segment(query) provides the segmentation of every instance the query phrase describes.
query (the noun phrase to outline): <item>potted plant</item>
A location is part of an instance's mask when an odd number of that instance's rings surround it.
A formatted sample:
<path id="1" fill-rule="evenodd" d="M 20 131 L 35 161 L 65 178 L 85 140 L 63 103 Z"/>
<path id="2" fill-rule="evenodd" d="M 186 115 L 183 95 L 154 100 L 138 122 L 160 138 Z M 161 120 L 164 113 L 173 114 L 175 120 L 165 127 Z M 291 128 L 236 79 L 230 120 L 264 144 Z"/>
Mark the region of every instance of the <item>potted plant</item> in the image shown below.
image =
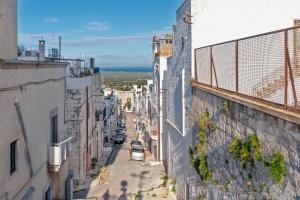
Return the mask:
<path id="1" fill-rule="evenodd" d="M 92 158 L 91 161 L 91 168 L 94 169 L 95 169 L 96 164 L 98 161 L 98 159 L 96 158 Z"/>
<path id="2" fill-rule="evenodd" d="M 96 121 L 100 121 L 100 111 L 98 110 L 96 110 L 95 115 Z"/>

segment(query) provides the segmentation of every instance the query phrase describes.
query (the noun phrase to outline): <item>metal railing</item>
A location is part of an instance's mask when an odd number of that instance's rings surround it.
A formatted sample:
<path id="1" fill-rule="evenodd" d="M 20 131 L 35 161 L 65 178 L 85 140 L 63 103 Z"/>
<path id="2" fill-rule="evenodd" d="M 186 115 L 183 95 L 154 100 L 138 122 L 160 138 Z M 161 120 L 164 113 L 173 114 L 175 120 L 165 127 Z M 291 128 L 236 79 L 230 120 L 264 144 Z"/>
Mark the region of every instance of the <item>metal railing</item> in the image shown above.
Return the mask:
<path id="1" fill-rule="evenodd" d="M 49 154 L 49 170 L 52 171 L 59 171 L 60 168 L 63 163 L 67 158 L 71 150 L 71 141 L 72 137 L 69 137 L 69 138 L 59 143 L 54 143 L 50 145 Z"/>
<path id="2" fill-rule="evenodd" d="M 300 92 L 300 25 L 288 28 L 279 30 L 229 41 L 211 45 L 195 49 L 195 81 L 212 87 L 228 91 L 251 98 L 257 99 L 273 105 L 282 107 L 289 110 L 300 111 L 298 90 Z"/>

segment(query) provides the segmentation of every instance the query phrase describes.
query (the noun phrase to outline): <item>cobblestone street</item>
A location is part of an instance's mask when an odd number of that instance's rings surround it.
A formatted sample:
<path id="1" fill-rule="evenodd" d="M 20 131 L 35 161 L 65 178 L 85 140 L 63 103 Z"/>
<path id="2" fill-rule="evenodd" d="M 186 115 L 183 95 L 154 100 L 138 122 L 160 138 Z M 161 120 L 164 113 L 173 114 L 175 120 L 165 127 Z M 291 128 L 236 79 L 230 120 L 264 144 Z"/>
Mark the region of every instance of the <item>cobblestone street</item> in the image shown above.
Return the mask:
<path id="1" fill-rule="evenodd" d="M 141 161 L 133 161 L 129 160 L 129 149 L 130 143 L 136 136 L 136 132 L 134 128 L 133 120 L 131 114 L 127 114 L 126 124 L 127 126 L 127 140 L 122 144 L 114 146 L 113 151 L 107 163 L 107 166 L 100 171 L 99 178 L 94 179 L 98 182 L 95 184 L 91 184 L 89 188 L 85 192 L 84 197 L 78 193 L 74 196 L 78 198 L 111 200 L 116 199 L 141 199 L 145 200 L 150 199 L 161 199 L 159 198 L 170 199 L 167 192 L 161 187 L 162 182 L 161 178 L 164 174 L 164 170 L 162 164 L 152 166 L 149 164 L 155 162 L 147 151 L 147 157 L 145 162 Z"/>

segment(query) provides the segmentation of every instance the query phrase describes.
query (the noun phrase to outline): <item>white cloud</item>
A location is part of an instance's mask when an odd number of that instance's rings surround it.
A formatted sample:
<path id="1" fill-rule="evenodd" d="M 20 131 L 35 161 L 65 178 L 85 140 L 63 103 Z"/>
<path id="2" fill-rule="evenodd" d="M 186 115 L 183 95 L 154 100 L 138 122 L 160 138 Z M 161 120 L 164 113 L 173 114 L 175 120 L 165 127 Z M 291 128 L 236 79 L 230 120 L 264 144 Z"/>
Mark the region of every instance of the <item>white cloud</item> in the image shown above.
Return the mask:
<path id="1" fill-rule="evenodd" d="M 58 18 L 50 17 L 45 17 L 45 19 L 44 17 L 42 21 L 46 23 L 58 23 L 59 21 L 59 19 Z"/>
<path id="2" fill-rule="evenodd" d="M 92 21 L 90 22 L 89 22 L 85 28 L 86 30 L 95 31 L 99 32 L 104 31 L 110 30 L 110 27 L 108 22 L 96 21 Z"/>
<path id="3" fill-rule="evenodd" d="M 147 39 L 152 37 L 149 35 L 128 35 L 126 36 L 107 37 L 87 37 L 79 39 L 71 40 L 65 40 L 64 43 L 65 45 L 74 46 L 79 46 L 96 45 L 115 44 L 125 43 L 128 42 L 132 42 Z"/>

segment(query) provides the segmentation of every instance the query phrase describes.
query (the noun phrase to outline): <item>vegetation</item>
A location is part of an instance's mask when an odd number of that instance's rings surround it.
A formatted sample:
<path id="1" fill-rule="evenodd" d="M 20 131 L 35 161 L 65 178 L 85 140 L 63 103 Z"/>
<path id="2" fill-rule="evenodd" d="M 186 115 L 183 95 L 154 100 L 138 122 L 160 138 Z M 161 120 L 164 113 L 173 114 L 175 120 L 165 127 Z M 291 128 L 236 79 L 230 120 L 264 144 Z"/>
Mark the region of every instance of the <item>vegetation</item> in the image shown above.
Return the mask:
<path id="1" fill-rule="evenodd" d="M 247 166 L 253 166 L 254 164 L 254 160 L 261 161 L 263 161 L 262 154 L 262 146 L 258 139 L 256 134 L 254 133 L 247 137 L 247 140 L 243 143 L 239 138 L 235 137 L 232 141 L 229 147 L 229 151 L 234 157 L 235 158 L 240 161 L 244 168 Z M 283 179 L 287 172 L 287 168 L 284 159 L 283 155 L 278 151 L 276 151 L 269 157 L 264 162 L 269 169 L 269 173 L 275 183 L 281 183 Z M 252 179 L 252 175 L 250 173 L 249 175 L 249 179 Z"/>
<path id="2" fill-rule="evenodd" d="M 152 73 L 103 73 L 102 76 L 103 84 L 114 89 L 122 91 L 129 91 L 133 89 L 133 85 L 137 85 L 139 89 L 141 86 L 146 85 L 147 81 L 145 80 L 149 79 L 152 79 Z"/>
<path id="3" fill-rule="evenodd" d="M 287 173 L 287 170 L 286 163 L 285 163 L 283 155 L 278 151 L 275 151 L 268 159 L 267 161 L 270 175 L 276 184 L 277 183 L 281 183 L 285 174 Z"/>
<path id="4" fill-rule="evenodd" d="M 231 107 L 231 103 L 227 100 L 225 100 L 223 104 L 223 108 L 225 112 L 228 112 L 229 111 Z"/>
<path id="5" fill-rule="evenodd" d="M 172 192 L 175 193 L 176 193 L 176 179 L 173 179 L 171 182 L 172 188 Z"/>
<path id="6" fill-rule="evenodd" d="M 259 141 L 256 134 L 252 132 L 252 134 L 248 136 L 246 141 L 243 143 L 240 138 L 235 137 L 232 141 L 229 146 L 229 151 L 234 157 L 235 158 L 240 161 L 244 168 L 247 166 L 253 166 L 254 164 L 254 160 L 262 161 L 262 146 Z"/>
<path id="7" fill-rule="evenodd" d="M 168 177 L 169 176 L 165 175 L 161 177 L 162 182 L 163 180 L 162 186 L 165 187 L 167 186 L 168 178 Z"/>
<path id="8" fill-rule="evenodd" d="M 206 200 L 206 193 L 199 195 L 197 199 L 198 200 Z"/>
<path id="9" fill-rule="evenodd" d="M 216 123 L 211 120 L 208 112 L 204 112 L 200 118 L 199 121 L 200 130 L 197 135 L 198 137 L 198 142 L 195 149 L 194 150 L 192 146 L 189 147 L 189 158 L 191 166 L 195 169 L 200 178 L 203 182 L 210 181 L 212 180 L 212 173 L 208 165 L 207 156 L 205 152 L 205 145 L 207 141 L 207 135 L 209 131 L 215 131 L 217 127 Z"/>

